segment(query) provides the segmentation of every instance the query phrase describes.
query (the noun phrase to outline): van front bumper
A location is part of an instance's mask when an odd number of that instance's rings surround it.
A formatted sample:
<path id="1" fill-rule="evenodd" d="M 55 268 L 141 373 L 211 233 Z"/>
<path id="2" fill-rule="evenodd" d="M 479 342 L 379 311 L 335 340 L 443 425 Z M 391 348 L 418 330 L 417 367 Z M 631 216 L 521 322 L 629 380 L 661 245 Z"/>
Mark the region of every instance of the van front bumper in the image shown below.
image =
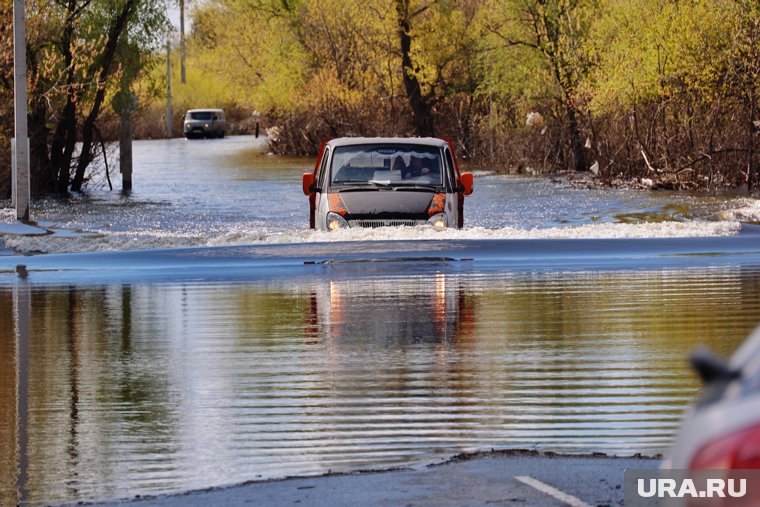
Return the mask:
<path id="1" fill-rule="evenodd" d="M 207 134 L 213 131 L 211 124 L 199 123 L 185 123 L 184 130 L 185 134 Z"/>

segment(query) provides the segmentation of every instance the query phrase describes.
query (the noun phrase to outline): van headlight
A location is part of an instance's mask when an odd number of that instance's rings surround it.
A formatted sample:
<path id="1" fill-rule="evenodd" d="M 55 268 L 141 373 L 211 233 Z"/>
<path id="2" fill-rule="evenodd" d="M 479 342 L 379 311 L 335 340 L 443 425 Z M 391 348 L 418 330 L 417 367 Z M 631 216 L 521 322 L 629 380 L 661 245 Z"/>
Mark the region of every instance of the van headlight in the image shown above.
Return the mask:
<path id="1" fill-rule="evenodd" d="M 440 231 L 446 229 L 447 225 L 447 217 L 446 213 L 437 213 L 428 219 L 427 225 L 432 225 L 434 229 Z"/>
<path id="2" fill-rule="evenodd" d="M 349 228 L 349 224 L 343 217 L 338 214 L 333 212 L 328 212 L 326 219 L 327 229 L 331 231 L 339 229 Z"/>

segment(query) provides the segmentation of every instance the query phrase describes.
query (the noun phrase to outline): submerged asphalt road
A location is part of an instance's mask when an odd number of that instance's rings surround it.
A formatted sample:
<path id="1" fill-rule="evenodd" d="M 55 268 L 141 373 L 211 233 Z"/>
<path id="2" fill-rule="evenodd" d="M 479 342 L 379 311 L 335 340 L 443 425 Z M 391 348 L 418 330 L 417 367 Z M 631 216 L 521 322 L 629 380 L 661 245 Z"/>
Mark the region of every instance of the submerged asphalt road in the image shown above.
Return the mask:
<path id="1" fill-rule="evenodd" d="M 427 270 L 455 272 L 483 272 L 505 270 L 555 270 L 673 268 L 728 265 L 760 265 L 760 226 L 744 226 L 739 234 L 727 237 L 616 239 L 590 239 L 387 241 L 281 244 L 124 251 L 26 256 L 0 256 L 0 284 L 13 283 L 19 265 L 24 265 L 30 282 L 48 284 L 78 284 L 145 281 L 230 281 L 275 278 L 286 276 L 360 276 L 362 272 L 390 269 L 399 274 L 409 269 L 417 273 Z"/>
<path id="2" fill-rule="evenodd" d="M 651 469 L 659 467 L 659 460 L 653 459 L 538 455 L 530 452 L 511 452 L 471 456 L 420 469 L 324 476 L 249 483 L 242 485 L 174 495 L 93 504 L 102 507 L 130 506 L 143 507 L 260 506 L 281 507 L 296 505 L 306 507 L 377 507 L 408 506 L 421 507 L 519 505 L 536 507 L 570 505 L 576 507 L 623 505 L 623 482 L 625 469 Z"/>

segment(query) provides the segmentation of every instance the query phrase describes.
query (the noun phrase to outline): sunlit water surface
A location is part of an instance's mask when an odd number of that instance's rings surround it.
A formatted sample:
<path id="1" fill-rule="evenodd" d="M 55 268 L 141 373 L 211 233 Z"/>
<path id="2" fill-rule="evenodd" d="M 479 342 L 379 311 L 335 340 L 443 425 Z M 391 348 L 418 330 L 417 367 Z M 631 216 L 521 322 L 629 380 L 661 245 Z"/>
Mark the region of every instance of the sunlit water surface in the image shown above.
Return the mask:
<path id="1" fill-rule="evenodd" d="M 720 354 L 729 355 L 757 323 L 760 315 L 760 266 L 755 255 L 736 262 L 717 251 L 679 269 L 649 261 L 645 268 L 563 269 L 510 269 L 508 264 L 484 270 L 437 265 L 396 271 L 392 262 L 334 266 L 320 276 L 252 277 L 231 282 L 199 277 L 201 281 L 36 283 L 42 272 L 33 272 L 26 281 L 6 272 L 0 282 L 0 505 L 41 504 L 172 492 L 274 477 L 416 465 L 438 461 L 463 451 L 514 448 L 621 454 L 654 454 L 666 451 L 684 408 L 700 387 L 685 359 L 697 344 L 707 344 Z M 135 191 L 129 196 L 101 192 L 69 202 L 50 200 L 36 203 L 34 214 L 53 236 L 9 238 L 8 245 L 27 252 L 242 244 L 329 240 L 329 234 L 306 232 L 307 206 L 298 181 L 309 161 L 265 156 L 252 138 L 231 138 L 220 141 L 136 143 Z M 734 235 L 758 206 L 754 200 L 563 188 L 543 181 L 481 174 L 466 209 L 468 228 L 450 238 L 624 237 Z M 431 231 L 394 231 L 366 239 L 430 239 Z M 331 236 L 356 242 L 362 235 Z"/>
<path id="2" fill-rule="evenodd" d="M 546 273 L 416 276 L 361 276 L 355 279 L 241 284 L 121 284 L 112 286 L 39 288 L 23 284 L 0 290 L 0 499 L 39 503 L 176 491 L 271 477 L 413 465 L 432 462 L 466 450 L 514 447 L 560 451 L 655 454 L 666 450 L 683 409 L 699 387 L 684 359 L 697 344 L 707 344 L 723 355 L 732 351 L 756 323 L 760 311 L 760 270 L 723 268 L 681 271 Z M 17 355 L 17 319 L 29 319 L 28 350 Z M 15 411 L 25 392 L 26 413 Z"/>

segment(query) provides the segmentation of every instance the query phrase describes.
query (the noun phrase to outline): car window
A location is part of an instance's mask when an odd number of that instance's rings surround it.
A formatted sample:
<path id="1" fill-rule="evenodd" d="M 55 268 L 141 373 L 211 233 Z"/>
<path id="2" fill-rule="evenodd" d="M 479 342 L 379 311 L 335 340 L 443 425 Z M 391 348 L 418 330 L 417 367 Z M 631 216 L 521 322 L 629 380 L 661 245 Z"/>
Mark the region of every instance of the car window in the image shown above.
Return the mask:
<path id="1" fill-rule="evenodd" d="M 320 188 L 324 188 L 325 184 L 326 184 L 327 164 L 329 157 L 330 152 L 329 148 L 325 147 L 322 157 L 321 163 L 317 177 L 318 185 L 316 185 Z"/>
<path id="2" fill-rule="evenodd" d="M 201 112 L 197 112 L 187 113 L 190 117 L 190 119 L 194 120 L 207 121 L 212 119 L 212 113 L 210 112 L 205 111 Z"/>
<path id="3" fill-rule="evenodd" d="M 439 148 L 435 146 L 407 144 L 369 144 L 365 145 L 338 146 L 334 148 L 330 170 L 332 185 L 370 185 L 374 184 L 395 185 L 420 185 L 440 187 L 443 183 L 441 157 Z"/>
<path id="4" fill-rule="evenodd" d="M 447 173 L 448 187 L 452 188 L 456 186 L 456 182 L 455 167 L 452 154 L 449 148 L 445 148 L 445 155 L 447 166 Z"/>

